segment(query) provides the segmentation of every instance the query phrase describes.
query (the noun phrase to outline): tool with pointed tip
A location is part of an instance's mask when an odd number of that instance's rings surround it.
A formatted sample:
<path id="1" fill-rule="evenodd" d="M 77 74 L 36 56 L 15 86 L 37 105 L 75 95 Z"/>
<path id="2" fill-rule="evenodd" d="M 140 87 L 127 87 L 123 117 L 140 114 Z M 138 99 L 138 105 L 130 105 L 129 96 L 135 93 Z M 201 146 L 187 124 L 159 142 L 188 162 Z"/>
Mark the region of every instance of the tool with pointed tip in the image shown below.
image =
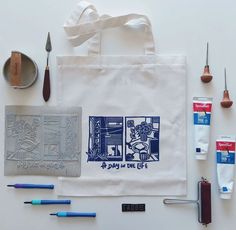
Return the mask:
<path id="1" fill-rule="evenodd" d="M 202 82 L 207 83 L 211 81 L 213 77 L 210 72 L 210 69 L 208 63 L 208 53 L 209 45 L 207 41 L 207 45 L 206 60 L 206 64 L 204 68 L 203 75 L 201 77 Z"/>
<path id="2" fill-rule="evenodd" d="M 49 100 L 50 96 L 50 79 L 49 62 L 49 55 L 52 49 L 50 35 L 49 31 L 48 33 L 46 44 L 46 47 L 45 48 L 47 52 L 47 63 L 44 76 L 43 91 L 43 97 L 46 103 Z"/>
<path id="3" fill-rule="evenodd" d="M 52 184 L 10 184 L 6 186 L 8 187 L 12 187 L 18 189 L 54 189 L 54 185 Z"/>
<path id="4" fill-rule="evenodd" d="M 25 201 L 24 204 L 39 205 L 54 205 L 58 204 L 61 205 L 65 205 L 63 204 L 67 205 L 71 204 L 71 200 L 33 200 L 29 201 Z"/>
<path id="5" fill-rule="evenodd" d="M 89 213 L 73 212 L 58 212 L 56 213 L 50 213 L 50 215 L 60 217 L 96 217 L 96 213 L 95 212 Z"/>
<path id="6" fill-rule="evenodd" d="M 228 108 L 232 106 L 233 102 L 233 101 L 230 100 L 229 93 L 227 89 L 227 85 L 226 74 L 226 68 L 224 69 L 225 85 L 225 89 L 223 93 L 223 98 L 221 102 L 221 106 L 224 108 Z"/>

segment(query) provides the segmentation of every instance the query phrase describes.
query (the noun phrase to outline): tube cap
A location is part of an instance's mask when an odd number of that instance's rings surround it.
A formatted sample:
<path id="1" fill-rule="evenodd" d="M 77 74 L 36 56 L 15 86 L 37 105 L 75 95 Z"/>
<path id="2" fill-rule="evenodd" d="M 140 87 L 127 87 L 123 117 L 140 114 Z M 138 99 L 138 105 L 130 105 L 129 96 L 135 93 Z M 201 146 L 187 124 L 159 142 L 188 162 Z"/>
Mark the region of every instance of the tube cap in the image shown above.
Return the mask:
<path id="1" fill-rule="evenodd" d="M 197 155 L 196 154 L 196 159 L 199 160 L 206 160 L 207 158 L 208 157 L 204 154 L 205 155 L 199 155 L 201 154 Z"/>
<path id="2" fill-rule="evenodd" d="M 220 193 L 220 198 L 223 199 L 231 199 L 231 195 L 233 194 L 230 193 Z"/>

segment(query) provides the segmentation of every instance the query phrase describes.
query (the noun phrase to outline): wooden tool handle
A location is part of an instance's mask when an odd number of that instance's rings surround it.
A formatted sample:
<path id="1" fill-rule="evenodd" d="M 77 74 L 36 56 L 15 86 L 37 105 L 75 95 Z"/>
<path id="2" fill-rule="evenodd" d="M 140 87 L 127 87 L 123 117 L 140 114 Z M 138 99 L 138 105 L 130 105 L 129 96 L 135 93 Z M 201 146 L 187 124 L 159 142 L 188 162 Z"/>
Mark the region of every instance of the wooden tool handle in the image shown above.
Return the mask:
<path id="1" fill-rule="evenodd" d="M 20 53 L 16 51 L 12 51 L 12 52 L 10 60 L 10 83 L 13 87 L 17 87 L 20 86 L 21 82 L 21 53 Z"/>
<path id="2" fill-rule="evenodd" d="M 49 67 L 47 66 L 45 70 L 44 78 L 43 89 L 43 97 L 46 103 L 49 99 L 50 97 L 50 76 Z"/>

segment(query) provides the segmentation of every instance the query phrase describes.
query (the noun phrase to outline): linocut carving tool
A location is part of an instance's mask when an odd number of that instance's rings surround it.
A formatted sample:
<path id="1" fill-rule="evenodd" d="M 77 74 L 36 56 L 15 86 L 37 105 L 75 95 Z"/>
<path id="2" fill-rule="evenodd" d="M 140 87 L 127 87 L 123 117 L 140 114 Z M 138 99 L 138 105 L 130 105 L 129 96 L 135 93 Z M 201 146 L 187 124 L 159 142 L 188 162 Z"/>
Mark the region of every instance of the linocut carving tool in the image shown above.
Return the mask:
<path id="1" fill-rule="evenodd" d="M 33 200 L 29 201 L 25 201 L 24 204 L 40 205 L 49 205 L 60 204 L 64 204 L 68 205 L 71 204 L 71 200 Z"/>
<path id="2" fill-rule="evenodd" d="M 198 207 L 198 221 L 204 225 L 211 223 L 211 185 L 206 179 L 202 178 L 202 180 L 198 182 L 198 199 L 196 200 L 192 200 L 172 199 L 164 199 L 163 202 L 165 204 L 171 205 L 172 204 L 183 204 L 196 203 Z"/>
<path id="3" fill-rule="evenodd" d="M 206 58 L 206 64 L 204 68 L 203 75 L 201 77 L 202 82 L 207 83 L 211 81 L 213 77 L 210 72 L 210 70 L 208 62 L 208 53 L 209 45 L 207 41 L 207 45 Z"/>
<path id="4" fill-rule="evenodd" d="M 226 67 L 224 70 L 225 85 L 225 89 L 223 93 L 223 98 L 221 102 L 221 106 L 224 108 L 228 108 L 232 106 L 233 102 L 232 100 L 231 102 L 229 95 L 229 90 L 228 92 L 227 87 L 226 72 Z"/>
<path id="5" fill-rule="evenodd" d="M 58 212 L 56 213 L 51 213 L 49 214 L 54 216 L 61 217 L 96 217 L 96 213 L 92 212 L 93 213 L 89 213 L 73 212 Z"/>
<path id="6" fill-rule="evenodd" d="M 49 100 L 50 96 L 50 79 L 49 62 L 49 55 L 52 49 L 51 41 L 50 37 L 50 33 L 48 32 L 47 40 L 46 42 L 46 46 L 45 48 L 47 52 L 47 62 L 44 76 L 43 91 L 43 97 L 46 103 Z"/>
<path id="7" fill-rule="evenodd" d="M 52 184 L 47 184 L 49 185 L 43 184 L 14 184 L 12 185 L 6 185 L 9 187 L 13 187 L 17 189 L 54 189 L 54 185 Z"/>

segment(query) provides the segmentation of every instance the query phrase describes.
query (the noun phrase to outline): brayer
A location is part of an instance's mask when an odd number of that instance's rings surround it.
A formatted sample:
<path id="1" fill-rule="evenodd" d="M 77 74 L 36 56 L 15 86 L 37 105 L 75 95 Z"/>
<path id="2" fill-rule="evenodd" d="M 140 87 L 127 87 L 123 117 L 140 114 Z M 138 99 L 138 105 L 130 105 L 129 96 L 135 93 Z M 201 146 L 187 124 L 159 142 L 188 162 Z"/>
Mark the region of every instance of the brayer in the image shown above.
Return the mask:
<path id="1" fill-rule="evenodd" d="M 202 180 L 198 182 L 198 199 L 196 200 L 192 200 L 172 199 L 164 199 L 163 202 L 165 204 L 181 204 L 196 203 L 198 207 L 198 221 L 204 225 L 211 223 L 211 185 L 206 179 L 202 178 Z"/>

